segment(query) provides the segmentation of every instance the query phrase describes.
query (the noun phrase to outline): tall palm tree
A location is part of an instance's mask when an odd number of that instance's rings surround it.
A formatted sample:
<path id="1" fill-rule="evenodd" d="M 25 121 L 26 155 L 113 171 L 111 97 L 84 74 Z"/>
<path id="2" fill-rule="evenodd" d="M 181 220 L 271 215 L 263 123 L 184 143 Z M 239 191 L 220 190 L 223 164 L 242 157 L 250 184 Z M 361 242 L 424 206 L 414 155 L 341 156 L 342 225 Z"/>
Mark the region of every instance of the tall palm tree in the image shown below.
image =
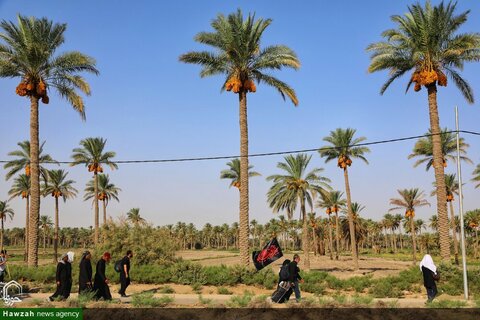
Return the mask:
<path id="1" fill-rule="evenodd" d="M 326 193 L 330 188 L 328 184 L 329 179 L 321 176 L 322 168 L 315 168 L 308 172 L 307 169 L 312 155 L 298 154 L 295 156 L 290 154 L 284 158 L 285 162 L 279 162 L 276 167 L 280 169 L 286 174 L 278 174 L 267 177 L 267 181 L 272 181 L 273 185 L 268 192 L 267 196 L 269 205 L 275 212 L 286 209 L 290 216 L 296 208 L 298 203 L 300 204 L 301 218 L 303 222 L 302 237 L 302 245 L 304 253 L 304 265 L 307 270 L 310 268 L 309 251 L 308 223 L 306 209 L 307 204 L 313 209 L 313 198 L 319 193 Z"/>
<path id="2" fill-rule="evenodd" d="M 20 82 L 16 89 L 18 95 L 28 98 L 30 103 L 30 155 L 31 187 L 29 239 L 29 247 L 28 266 L 38 266 L 38 222 L 40 209 L 39 134 L 39 100 L 46 104 L 49 102 L 49 91 L 53 89 L 79 112 L 82 118 L 85 119 L 85 109 L 83 98 L 78 94 L 78 90 L 90 96 L 90 86 L 79 73 L 84 72 L 98 74 L 94 59 L 77 51 L 64 52 L 60 54 L 55 54 L 65 41 L 66 24 L 56 24 L 45 18 L 29 17 L 18 15 L 17 24 L 3 20 L 0 25 L 3 32 L 0 32 L 0 54 L 0 77 L 19 78 Z"/>
<path id="3" fill-rule="evenodd" d="M 8 162 L 4 165 L 4 169 L 9 170 L 6 175 L 6 180 L 8 180 L 13 176 L 22 170 L 25 170 L 25 176 L 30 177 L 31 170 L 30 149 L 30 141 L 23 141 L 16 144 L 21 148 L 7 154 L 10 156 L 17 158 Z M 43 154 L 43 149 L 45 144 L 45 140 L 39 147 L 39 163 L 54 163 L 59 164 L 48 154 Z M 46 167 L 39 166 L 40 173 L 44 179 L 48 177 L 48 176 Z"/>
<path id="4" fill-rule="evenodd" d="M 480 61 L 480 33 L 457 33 L 458 29 L 467 21 L 469 11 L 456 15 L 456 3 L 449 2 L 447 5 L 442 2 L 434 7 L 428 0 L 424 7 L 418 3 L 408 7 L 409 12 L 403 16 L 395 15 L 391 18 L 398 28 L 386 30 L 382 34 L 386 41 L 375 43 L 368 46 L 367 50 L 372 52 L 369 72 L 388 70 L 390 77 L 381 89 L 381 95 L 385 92 L 391 83 L 407 73 L 411 72 L 407 86 L 407 91 L 414 82 L 414 91 L 420 91 L 423 85 L 427 90 L 432 141 L 433 164 L 437 186 L 437 209 L 439 220 L 440 249 L 442 260 L 449 261 L 450 257 L 450 247 L 445 185 L 441 136 L 437 98 L 437 86 L 447 86 L 447 75 L 456 85 L 469 103 L 474 103 L 473 93 L 469 84 L 463 79 L 458 71 L 462 70 L 465 62 Z"/>
<path id="5" fill-rule="evenodd" d="M 142 217 L 141 218 L 139 211 L 141 210 L 138 208 L 131 208 L 127 213 L 127 218 L 130 222 L 136 226 L 141 225 L 139 224 L 143 224 L 147 221 Z"/>
<path id="6" fill-rule="evenodd" d="M 46 180 L 43 189 L 42 187 L 42 192 L 44 196 L 51 195 L 55 200 L 55 218 L 54 241 L 54 262 L 58 261 L 58 244 L 59 222 L 59 198 L 61 197 L 65 203 L 67 199 L 71 199 L 76 197 L 78 191 L 72 186 L 76 181 L 71 180 L 67 180 L 68 172 L 62 169 L 58 170 L 48 170 L 48 180 Z"/>
<path id="7" fill-rule="evenodd" d="M 390 244 L 393 252 L 396 253 L 396 249 L 394 243 L 394 230 L 396 219 L 395 221 L 395 216 L 389 213 L 383 216 L 383 224 L 386 229 L 390 229 L 391 232 L 390 237 Z"/>
<path id="8" fill-rule="evenodd" d="M 10 200 L 16 197 L 22 197 L 26 202 L 26 217 L 24 237 L 25 238 L 24 255 L 24 261 L 27 262 L 28 260 L 28 236 L 29 214 L 29 210 L 30 188 L 30 178 L 25 174 L 20 174 L 15 178 L 12 186 L 8 193 L 10 197 L 9 200 Z"/>
<path id="9" fill-rule="evenodd" d="M 230 187 L 234 186 L 235 187 L 240 190 L 241 184 L 241 183 L 240 160 L 237 158 L 227 163 L 228 168 L 230 169 L 222 170 L 220 174 L 220 179 L 229 179 L 231 180 Z M 253 167 L 253 165 L 249 165 L 248 170 L 248 175 L 249 177 L 260 176 L 261 174 L 257 172 L 251 170 Z"/>
<path id="10" fill-rule="evenodd" d="M 479 188 L 480 186 L 480 164 L 478 164 L 473 173 L 474 177 L 470 180 L 477 183 L 479 183 L 475 185 L 475 188 Z"/>
<path id="11" fill-rule="evenodd" d="M 99 193 L 98 180 L 98 173 L 103 173 L 103 169 L 102 165 L 107 165 L 113 170 L 119 168 L 115 163 L 111 161 L 111 158 L 115 157 L 115 152 L 109 151 L 104 151 L 107 140 L 99 137 L 95 138 L 87 138 L 80 141 L 80 148 L 73 149 L 73 156 L 72 154 L 73 161 L 70 166 L 82 164 L 86 166 L 89 172 L 93 172 L 94 188 L 94 194 L 96 195 L 94 199 L 95 209 L 95 231 L 94 242 L 97 246 L 99 239 L 99 212 L 98 197 Z"/>
<path id="12" fill-rule="evenodd" d="M 49 232 L 49 231 L 53 225 L 53 223 L 50 216 L 45 215 L 41 215 L 40 217 L 39 224 L 39 228 L 42 229 L 43 235 L 43 244 L 44 254 L 46 254 L 46 241 L 47 235 Z"/>
<path id="13" fill-rule="evenodd" d="M 11 220 L 12 219 L 15 213 L 14 213 L 13 209 L 10 208 L 8 204 L 8 200 L 6 201 L 0 201 L 0 216 L 1 226 L 0 245 L 0 250 L 3 250 L 4 236 L 4 223 L 8 216 Z"/>
<path id="14" fill-rule="evenodd" d="M 433 146 L 431 128 L 427 134 L 426 132 L 427 137 L 420 138 L 415 144 L 413 152 L 408 157 L 408 159 L 417 157 L 421 158 L 414 163 L 414 168 L 426 162 L 426 168 L 427 172 L 433 165 Z M 456 161 L 457 143 L 455 133 L 450 131 L 446 128 L 443 128 L 441 135 L 441 146 L 443 158 L 442 161 L 444 167 L 447 167 L 447 160 Z M 460 159 L 471 164 L 473 162 L 466 156 L 466 149 L 470 146 L 465 142 L 464 138 L 460 138 L 459 143 L 461 156 Z"/>
<path id="15" fill-rule="evenodd" d="M 111 183 L 108 174 L 98 174 L 98 200 L 102 201 L 103 209 L 103 224 L 107 223 L 106 222 L 107 216 L 106 207 L 108 206 L 108 202 L 113 199 L 119 202 L 118 193 L 122 190 Z M 85 190 L 84 201 L 92 199 L 95 201 L 95 180 L 93 179 L 87 183 Z"/>
<path id="16" fill-rule="evenodd" d="M 430 206 L 430 204 L 424 197 L 424 192 L 419 190 L 418 188 L 408 189 L 397 190 L 401 198 L 394 198 L 390 199 L 390 204 L 394 206 L 390 211 L 402 209 L 406 210 L 405 216 L 409 218 L 410 222 L 410 232 L 412 237 L 413 251 L 413 264 L 416 264 L 416 243 L 414 218 L 415 214 L 415 208 L 420 207 L 426 206 Z"/>
<path id="17" fill-rule="evenodd" d="M 478 232 L 480 229 L 480 210 L 476 208 L 476 210 L 467 211 L 465 215 L 465 226 L 466 230 L 475 235 L 475 239 L 473 242 L 474 258 L 477 259 L 478 257 L 478 251 L 479 245 Z"/>
<path id="18" fill-rule="evenodd" d="M 365 137 L 353 138 L 357 130 L 349 128 L 345 129 L 338 128 L 334 131 L 331 131 L 329 136 L 325 137 L 323 140 L 329 143 L 330 145 L 324 147 L 319 150 L 320 156 L 325 158 L 325 163 L 337 158 L 337 164 L 339 168 L 343 169 L 344 173 L 345 186 L 347 199 L 347 208 L 350 213 L 348 216 L 349 220 L 351 246 L 355 269 L 358 270 L 358 253 L 356 250 L 355 230 L 352 209 L 352 204 L 348 172 L 348 168 L 352 163 L 352 159 L 357 158 L 362 160 L 368 164 L 365 154 L 371 151 L 368 148 L 363 146 L 357 146 L 367 139 Z"/>
<path id="19" fill-rule="evenodd" d="M 285 45 L 274 45 L 261 48 L 260 43 L 263 33 L 271 23 L 272 19 L 255 19 L 255 14 L 250 14 L 244 19 L 242 12 L 240 10 L 227 16 L 220 14 L 211 24 L 214 32 L 199 32 L 194 39 L 198 42 L 212 47 L 215 51 L 190 52 L 180 56 L 180 62 L 202 65 L 201 77 L 216 75 L 224 75 L 225 79 L 222 85 L 222 89 L 238 94 L 239 104 L 240 139 L 240 169 L 241 173 L 240 206 L 240 258 L 243 265 L 248 265 L 249 260 L 248 239 L 249 216 L 248 141 L 247 106 L 247 93 L 256 91 L 256 84 L 263 83 L 276 89 L 285 100 L 285 95 L 297 106 L 298 100 L 294 90 L 287 84 L 264 71 L 281 69 L 285 67 L 296 69 L 300 68 L 300 63 L 295 53 Z"/>
<path id="20" fill-rule="evenodd" d="M 335 259 L 338 260 L 339 258 L 339 250 L 340 246 L 339 241 L 340 241 L 339 218 L 338 213 L 346 204 L 345 199 L 342 199 L 344 193 L 340 191 L 331 191 L 321 195 L 321 199 L 317 203 L 317 207 L 324 208 L 326 209 L 326 213 L 329 217 L 329 232 L 330 242 L 333 243 L 332 238 L 331 240 L 332 234 L 331 236 L 332 230 L 331 221 L 330 217 L 331 213 L 335 213 L 335 238 L 336 243 L 335 248 Z"/>
<path id="21" fill-rule="evenodd" d="M 458 246 L 459 246 L 457 235 L 457 226 L 453 203 L 455 194 L 458 195 L 459 185 L 456 179 L 456 174 L 445 174 L 446 195 L 447 203 L 449 204 L 450 214 L 450 226 L 451 226 L 454 243 L 454 248 L 455 262 L 458 266 L 459 260 L 458 256 L 459 252 Z M 436 184 L 437 183 L 433 182 L 434 189 L 431 194 L 432 196 L 436 195 Z"/>

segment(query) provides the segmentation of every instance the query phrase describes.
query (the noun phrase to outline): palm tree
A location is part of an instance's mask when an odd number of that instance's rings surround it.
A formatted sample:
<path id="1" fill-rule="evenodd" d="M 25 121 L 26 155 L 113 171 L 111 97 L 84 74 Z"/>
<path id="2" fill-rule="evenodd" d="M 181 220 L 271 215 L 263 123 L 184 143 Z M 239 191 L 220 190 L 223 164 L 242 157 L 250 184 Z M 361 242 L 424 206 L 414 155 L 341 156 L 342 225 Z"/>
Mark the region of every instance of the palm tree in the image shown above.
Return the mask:
<path id="1" fill-rule="evenodd" d="M 358 270 L 358 252 L 356 251 L 355 234 L 350 187 L 348 173 L 348 167 L 351 166 L 353 158 L 358 158 L 369 164 L 364 154 L 371 151 L 366 147 L 358 145 L 367 139 L 365 137 L 353 138 L 357 130 L 349 128 L 345 129 L 338 128 L 334 131 L 331 131 L 330 135 L 322 139 L 330 144 L 330 145 L 324 147 L 319 150 L 320 156 L 326 158 L 325 163 L 337 158 L 337 164 L 339 168 L 343 169 L 344 173 L 345 186 L 347 199 L 347 207 L 349 214 L 349 222 L 352 252 L 355 270 Z"/>
<path id="2" fill-rule="evenodd" d="M 424 192 L 419 190 L 418 188 L 408 189 L 397 190 L 401 198 L 394 198 L 390 199 L 390 204 L 394 206 L 390 211 L 402 209 L 406 210 L 405 216 L 410 219 L 410 232 L 412 237 L 413 251 L 413 264 L 416 264 L 416 243 L 414 218 L 415 214 L 415 208 L 425 206 L 430 206 L 430 204 L 424 197 Z"/>
<path id="3" fill-rule="evenodd" d="M 142 217 L 141 218 L 139 211 L 141 210 L 138 208 L 131 208 L 127 213 L 127 219 L 136 226 L 141 225 L 139 224 L 143 224 L 147 221 Z"/>
<path id="4" fill-rule="evenodd" d="M 467 21 L 469 11 L 456 15 L 456 3 L 440 4 L 433 6 L 428 0 L 423 8 L 419 3 L 408 7 L 409 12 L 403 16 L 397 15 L 392 16 L 392 21 L 397 25 L 397 29 L 390 29 L 383 32 L 384 41 L 369 45 L 367 50 L 372 52 L 371 61 L 369 72 L 388 70 L 391 76 L 381 89 L 381 95 L 385 92 L 392 82 L 407 73 L 412 72 L 407 85 L 407 91 L 414 82 L 416 91 L 420 91 L 423 86 L 427 89 L 432 143 L 433 164 L 437 186 L 437 209 L 439 220 L 441 260 L 450 261 L 450 250 L 449 231 L 446 198 L 442 148 L 437 99 L 437 86 L 447 86 L 447 76 L 454 82 L 469 103 L 474 103 L 473 93 L 469 84 L 461 76 L 457 70 L 462 70 L 465 62 L 471 62 L 480 60 L 480 33 L 457 33 L 459 27 Z"/>
<path id="5" fill-rule="evenodd" d="M 475 185 L 475 188 L 479 188 L 480 186 L 480 164 L 478 164 L 473 173 L 474 177 L 470 180 L 477 183 L 479 183 Z"/>
<path id="6" fill-rule="evenodd" d="M 450 215 L 451 216 L 450 221 L 450 226 L 451 226 L 454 243 L 455 264 L 459 264 L 458 252 L 458 248 L 457 227 L 456 218 L 453 205 L 454 197 L 455 193 L 457 196 L 458 194 L 459 185 L 456 179 L 456 174 L 445 174 L 446 195 L 447 203 L 449 203 Z M 437 183 L 433 182 L 434 189 L 431 194 L 433 197 L 436 193 L 436 189 L 435 187 Z"/>
<path id="7" fill-rule="evenodd" d="M 67 199 L 71 199 L 75 197 L 78 191 L 72 186 L 76 181 L 71 180 L 67 180 L 68 172 L 62 169 L 58 170 L 48 170 L 48 180 L 46 180 L 42 192 L 44 196 L 51 195 L 55 200 L 55 218 L 54 241 L 54 262 L 58 261 L 58 243 L 59 221 L 59 198 L 62 197 L 65 203 Z"/>
<path id="8" fill-rule="evenodd" d="M 366 207 L 356 202 L 353 202 L 351 208 L 353 218 L 355 239 L 354 243 L 350 242 L 351 246 L 356 246 L 355 250 L 358 252 L 359 243 L 363 241 L 366 237 L 368 232 L 367 231 L 367 225 L 365 220 L 360 217 L 360 212 L 364 210 Z M 348 220 L 349 215 L 348 211 L 344 209 L 342 212 L 348 219 L 343 219 L 340 223 L 340 228 L 342 229 L 345 240 L 351 239 L 351 231 L 349 223 L 349 218 Z"/>
<path id="9" fill-rule="evenodd" d="M 295 53 L 285 45 L 273 45 L 260 49 L 260 41 L 264 31 L 272 23 L 271 19 L 255 19 L 255 15 L 249 14 L 245 20 L 242 13 L 239 9 L 238 11 L 226 17 L 220 13 L 211 24 L 214 32 L 201 32 L 195 37 L 196 41 L 214 48 L 214 52 L 209 51 L 191 52 L 181 55 L 179 60 L 186 63 L 202 65 L 201 77 L 216 75 L 225 75 L 225 80 L 222 85 L 222 90 L 233 91 L 239 98 L 240 146 L 240 183 L 242 187 L 240 191 L 240 258 L 243 265 L 248 265 L 249 260 L 248 239 L 249 216 L 248 141 L 247 106 L 247 92 L 256 92 L 256 86 L 254 81 L 271 86 L 277 90 L 283 98 L 288 97 L 296 106 L 298 102 L 295 92 L 289 85 L 264 72 L 285 67 L 296 69 L 300 68 L 300 63 Z"/>
<path id="10" fill-rule="evenodd" d="M 220 179 L 229 179 L 231 180 L 230 187 L 234 186 L 235 187 L 240 190 L 241 183 L 240 166 L 240 160 L 237 158 L 227 163 L 228 168 L 230 169 L 222 170 L 220 175 Z M 257 172 L 251 170 L 253 167 L 253 165 L 249 165 L 248 170 L 248 175 L 249 177 L 260 176 L 261 174 Z"/>
<path id="11" fill-rule="evenodd" d="M 465 217 L 465 222 L 464 220 L 466 230 L 470 231 L 470 233 L 474 233 L 475 237 L 475 239 L 473 242 L 474 258 L 477 259 L 478 257 L 478 246 L 479 248 L 478 232 L 480 228 L 480 209 L 475 209 L 477 210 L 473 210 L 466 212 Z"/>
<path id="12" fill-rule="evenodd" d="M 1 226 L 0 245 L 0 250 L 3 250 L 4 234 L 4 223 L 9 216 L 10 220 L 14 217 L 14 210 L 9 207 L 8 202 L 9 201 L 0 201 L 0 214 Z"/>
<path id="13" fill-rule="evenodd" d="M 408 159 L 417 157 L 421 158 L 414 163 L 414 168 L 426 162 L 426 168 L 427 172 L 433 165 L 433 146 L 431 128 L 427 134 L 426 132 L 426 137 L 420 138 L 415 144 L 413 152 L 408 157 Z M 441 146 L 443 158 L 442 161 L 444 167 L 447 167 L 447 160 L 456 161 L 457 143 L 455 133 L 450 131 L 446 128 L 443 128 L 441 135 Z M 460 153 L 464 155 L 459 158 L 462 160 L 471 164 L 472 162 L 469 158 L 465 156 L 466 150 L 469 146 L 469 145 L 465 143 L 464 137 L 459 139 Z"/>
<path id="14" fill-rule="evenodd" d="M 113 199 L 119 202 L 118 193 L 122 190 L 117 187 L 112 183 L 110 182 L 108 174 L 98 174 L 98 200 L 102 201 L 103 207 L 103 224 L 105 224 L 107 218 L 106 207 L 108 206 L 108 202 Z M 95 180 L 93 179 L 87 183 L 85 190 L 84 201 L 92 199 L 95 201 Z"/>
<path id="15" fill-rule="evenodd" d="M 335 253 L 335 259 L 338 260 L 339 258 L 339 245 L 340 238 L 339 227 L 339 218 L 338 214 L 339 210 L 345 206 L 346 202 L 343 198 L 343 192 L 339 191 L 331 191 L 321 195 L 321 199 L 317 203 L 317 207 L 324 208 L 326 209 L 326 213 L 329 217 L 329 233 L 330 241 L 333 248 L 333 242 L 331 238 L 332 236 L 332 230 L 331 221 L 330 217 L 331 213 L 335 213 L 335 236 L 336 240 Z"/>
<path id="16" fill-rule="evenodd" d="M 25 174 L 19 174 L 14 180 L 12 187 L 8 193 L 10 197 L 9 200 L 10 200 L 16 197 L 21 197 L 26 200 L 26 219 L 24 236 L 25 240 L 24 261 L 27 262 L 28 260 L 28 236 L 29 214 L 29 210 L 30 188 L 30 178 Z"/>
<path id="17" fill-rule="evenodd" d="M 390 238 L 390 243 L 392 250 L 392 252 L 396 253 L 396 249 L 394 243 L 394 230 L 396 219 L 395 221 L 395 216 L 389 213 L 383 216 L 383 224 L 386 229 L 390 229 L 391 233 Z"/>
<path id="18" fill-rule="evenodd" d="M 44 255 L 46 252 L 46 240 L 47 234 L 51 228 L 53 224 L 51 217 L 50 217 L 46 215 L 42 215 L 40 216 L 39 225 L 40 229 L 42 229 L 43 235 L 43 243 Z"/>
<path id="19" fill-rule="evenodd" d="M 284 158 L 286 162 L 278 162 L 277 167 L 285 172 L 285 174 L 278 174 L 267 177 L 267 181 L 272 181 L 273 185 L 270 189 L 267 194 L 269 205 L 276 212 L 282 210 L 286 210 L 290 219 L 299 202 L 300 203 L 301 217 L 303 222 L 302 237 L 302 245 L 305 256 L 304 261 L 305 269 L 310 269 L 309 249 L 308 224 L 306 210 L 306 203 L 313 209 L 313 198 L 319 193 L 327 193 L 326 189 L 331 189 L 327 183 L 331 181 L 319 174 L 324 170 L 320 168 L 315 168 L 310 171 L 306 171 L 311 159 L 311 155 L 301 154 L 289 155 Z"/>
<path id="20" fill-rule="evenodd" d="M 6 180 L 8 180 L 13 176 L 19 172 L 24 169 L 26 177 L 30 177 L 31 170 L 30 149 L 30 141 L 23 141 L 16 144 L 21 148 L 18 150 L 12 151 L 7 155 L 17 158 L 8 162 L 4 165 L 4 169 L 9 170 L 6 175 Z M 48 154 L 42 154 L 45 143 L 45 140 L 39 147 L 39 163 L 52 163 L 59 164 Z M 47 169 L 42 166 L 39 166 L 40 173 L 43 178 L 48 178 Z"/>
<path id="21" fill-rule="evenodd" d="M 38 222 L 40 209 L 39 134 L 39 100 L 46 104 L 49 100 L 48 91 L 53 89 L 73 107 L 85 120 L 85 108 L 82 97 L 77 93 L 77 89 L 87 95 L 90 95 L 90 87 L 83 77 L 78 74 L 84 72 L 98 74 L 94 59 L 77 51 L 65 52 L 55 55 L 59 48 L 65 41 L 64 34 L 66 30 L 66 24 L 55 24 L 45 18 L 40 19 L 18 15 L 17 26 L 12 22 L 3 20 L 0 25 L 3 30 L 0 34 L 0 39 L 5 43 L 0 45 L 0 77 L 19 78 L 20 82 L 16 89 L 16 93 L 20 96 L 27 97 L 30 102 L 30 155 L 31 187 L 29 239 L 29 247 L 28 266 L 38 266 Z"/>
<path id="22" fill-rule="evenodd" d="M 74 148 L 72 157 L 74 161 L 70 164 L 73 166 L 83 164 L 87 167 L 89 172 L 93 172 L 94 188 L 94 194 L 97 196 L 94 198 L 95 210 L 95 231 L 94 242 L 97 246 L 99 239 L 99 214 L 98 197 L 99 193 L 98 180 L 98 173 L 103 173 L 103 169 L 102 164 L 107 165 L 113 170 L 119 168 L 115 163 L 111 161 L 111 158 L 115 157 L 115 152 L 109 151 L 104 152 L 105 145 L 108 140 L 99 137 L 95 138 L 87 138 L 80 141 L 81 148 Z"/>

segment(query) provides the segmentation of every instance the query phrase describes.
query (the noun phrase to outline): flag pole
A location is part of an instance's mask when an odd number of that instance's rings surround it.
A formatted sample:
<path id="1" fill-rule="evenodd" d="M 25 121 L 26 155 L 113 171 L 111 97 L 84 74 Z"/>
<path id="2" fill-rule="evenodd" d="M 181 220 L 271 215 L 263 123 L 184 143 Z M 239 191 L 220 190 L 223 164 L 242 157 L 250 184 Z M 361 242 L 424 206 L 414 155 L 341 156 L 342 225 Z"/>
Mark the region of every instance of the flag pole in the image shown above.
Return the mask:
<path id="1" fill-rule="evenodd" d="M 456 105 L 455 109 L 456 129 L 457 158 L 457 172 L 459 188 L 459 204 L 460 220 L 461 242 L 462 260 L 463 272 L 464 294 L 465 300 L 468 300 L 469 296 L 468 289 L 467 268 L 466 261 L 465 236 L 464 226 L 463 207 L 463 190 L 461 170 L 460 157 L 460 148 L 459 127 L 459 123 L 458 108 Z M 456 230 L 453 231 L 456 232 Z"/>

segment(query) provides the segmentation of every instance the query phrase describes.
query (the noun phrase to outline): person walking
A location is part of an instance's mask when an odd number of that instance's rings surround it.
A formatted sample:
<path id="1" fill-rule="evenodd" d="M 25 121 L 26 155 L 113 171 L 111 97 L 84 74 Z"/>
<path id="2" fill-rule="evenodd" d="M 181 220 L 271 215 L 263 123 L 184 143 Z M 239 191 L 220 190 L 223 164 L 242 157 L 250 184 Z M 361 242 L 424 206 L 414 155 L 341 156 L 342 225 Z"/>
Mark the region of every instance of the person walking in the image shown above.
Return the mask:
<path id="1" fill-rule="evenodd" d="M 63 300 L 67 299 L 70 295 L 70 293 L 73 281 L 72 278 L 72 273 L 71 262 L 67 253 L 62 255 L 60 260 L 57 265 L 56 274 L 56 282 L 57 288 L 54 294 L 48 298 L 51 301 L 58 299 Z"/>
<path id="2" fill-rule="evenodd" d="M 125 255 L 121 261 L 120 282 L 121 286 L 119 292 L 118 292 L 121 296 L 122 297 L 127 297 L 126 292 L 126 290 L 130 283 L 130 273 L 129 275 L 130 267 L 130 260 L 133 256 L 132 250 L 128 250 Z"/>
<path id="3" fill-rule="evenodd" d="M 111 257 L 110 252 L 105 252 L 99 260 L 96 265 L 96 273 L 94 279 L 94 285 L 95 297 L 97 300 L 101 298 L 105 300 L 111 300 L 112 298 L 108 284 L 110 280 L 106 276 L 106 264 L 110 261 Z"/>
<path id="4" fill-rule="evenodd" d="M 292 263 L 290 261 L 289 268 L 289 276 L 288 280 L 291 284 L 292 287 L 295 294 L 296 301 L 300 303 L 301 297 L 299 283 L 303 283 L 303 280 L 300 275 L 300 267 L 299 269 L 298 264 L 300 261 L 300 257 L 298 254 L 294 254 Z"/>
<path id="5" fill-rule="evenodd" d="M 437 287 L 435 281 L 439 280 L 439 275 L 437 272 L 437 268 L 434 263 L 432 258 L 429 254 L 425 254 L 419 266 L 422 272 L 424 281 L 424 285 L 426 289 L 428 298 L 427 303 L 431 303 L 437 294 Z"/>
<path id="6" fill-rule="evenodd" d="M 91 258 L 91 254 L 89 251 L 85 251 L 82 256 L 79 266 L 79 294 L 81 294 L 87 292 L 92 291 L 93 288 L 92 283 L 92 271 Z"/>
<path id="7" fill-rule="evenodd" d="M 7 251 L 5 250 L 1 250 L 0 253 L 0 283 L 3 283 L 6 272 L 7 262 Z"/>

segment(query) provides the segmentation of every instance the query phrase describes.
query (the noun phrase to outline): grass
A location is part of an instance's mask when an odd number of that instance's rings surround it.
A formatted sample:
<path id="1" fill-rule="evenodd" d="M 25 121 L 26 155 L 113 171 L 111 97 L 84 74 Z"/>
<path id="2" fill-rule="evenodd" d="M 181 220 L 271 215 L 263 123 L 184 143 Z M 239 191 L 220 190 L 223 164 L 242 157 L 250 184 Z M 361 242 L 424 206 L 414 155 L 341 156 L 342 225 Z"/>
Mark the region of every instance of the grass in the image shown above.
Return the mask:
<path id="1" fill-rule="evenodd" d="M 164 285 L 166 286 L 163 286 L 158 289 L 157 288 L 157 292 L 164 294 L 170 294 L 175 293 L 175 290 L 169 286 L 168 285 Z"/>
<path id="2" fill-rule="evenodd" d="M 462 308 L 467 306 L 467 302 L 466 301 L 456 300 L 434 300 L 434 301 L 427 303 L 426 306 L 428 308 Z"/>
<path id="3" fill-rule="evenodd" d="M 201 294 L 203 286 L 199 283 L 195 283 L 191 285 L 193 291 L 198 294 Z"/>
<path id="4" fill-rule="evenodd" d="M 270 301 L 268 301 L 269 296 L 267 295 L 260 295 L 252 298 L 248 305 L 249 308 L 268 308 L 272 305 Z"/>
<path id="5" fill-rule="evenodd" d="M 213 301 L 214 300 L 205 298 L 200 294 L 198 295 L 199 303 L 203 306 L 211 307 L 213 305 Z"/>
<path id="6" fill-rule="evenodd" d="M 234 293 L 227 288 L 223 287 L 218 287 L 217 289 L 217 293 L 221 295 L 231 295 Z"/>
<path id="7" fill-rule="evenodd" d="M 251 301 L 253 297 L 253 293 L 249 291 L 245 291 L 243 295 L 241 296 L 232 296 L 229 301 L 225 304 L 229 307 L 236 308 L 240 308 L 247 307 Z"/>
<path id="8" fill-rule="evenodd" d="M 138 294 L 132 296 L 132 305 L 135 307 L 164 307 L 173 302 L 175 300 L 171 297 L 167 296 L 161 296 L 160 298 L 156 298 L 152 292 L 146 292 Z"/>

